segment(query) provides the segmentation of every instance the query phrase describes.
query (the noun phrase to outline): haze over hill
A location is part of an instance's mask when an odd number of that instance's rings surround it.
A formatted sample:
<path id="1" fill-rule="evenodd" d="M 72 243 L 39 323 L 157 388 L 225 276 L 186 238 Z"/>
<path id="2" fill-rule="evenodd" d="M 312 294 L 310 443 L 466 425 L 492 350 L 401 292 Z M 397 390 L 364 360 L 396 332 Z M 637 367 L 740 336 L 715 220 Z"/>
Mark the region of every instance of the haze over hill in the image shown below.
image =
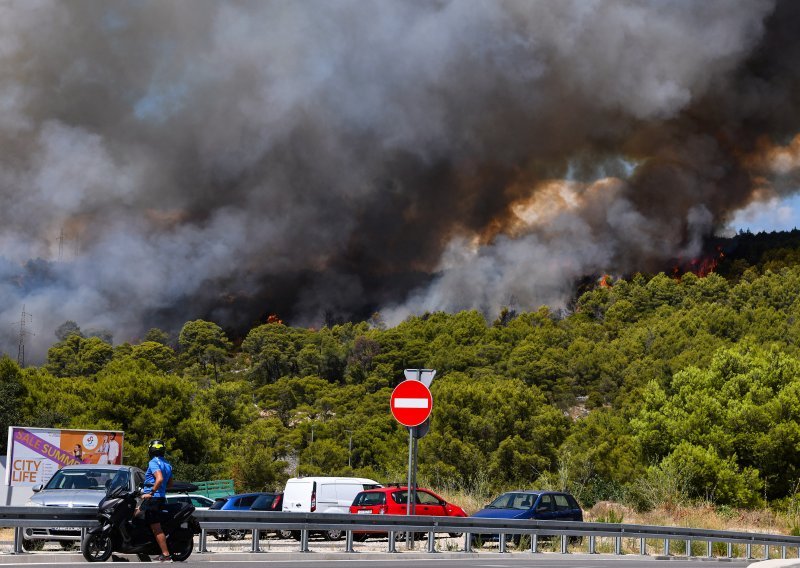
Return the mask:
<path id="1" fill-rule="evenodd" d="M 490 314 L 511 303 L 520 308 L 562 304 L 581 275 L 660 269 L 669 258 L 689 258 L 743 206 L 795 191 L 800 160 L 799 5 L 795 2 L 529 2 L 215 2 L 194 0 L 117 2 L 25 0 L 0 6 L 0 315 L 3 350 L 12 350 L 22 306 L 36 318 L 28 349 L 41 356 L 58 324 L 70 318 L 86 329 L 107 327 L 119 341 L 139 336 L 150 326 L 172 329 L 200 316 L 244 328 L 272 313 L 298 325 L 319 325 L 327 319 L 365 317 L 378 308 L 390 324 L 419 311 L 476 308 Z"/>

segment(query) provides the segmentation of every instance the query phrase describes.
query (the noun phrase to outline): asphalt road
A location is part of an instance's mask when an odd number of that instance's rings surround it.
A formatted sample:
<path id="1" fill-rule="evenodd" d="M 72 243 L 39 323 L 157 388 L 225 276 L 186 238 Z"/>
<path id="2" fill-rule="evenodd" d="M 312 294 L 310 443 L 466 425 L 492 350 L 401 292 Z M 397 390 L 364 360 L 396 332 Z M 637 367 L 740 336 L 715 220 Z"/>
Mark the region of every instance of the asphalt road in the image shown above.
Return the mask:
<path id="1" fill-rule="evenodd" d="M 528 567 L 577 568 L 655 568 L 661 566 L 672 568 L 705 567 L 719 565 L 732 568 L 746 568 L 751 562 L 742 560 L 674 559 L 660 560 L 654 557 L 572 554 L 542 554 L 534 555 L 522 553 L 507 554 L 487 553 L 476 555 L 466 555 L 455 553 L 426 554 L 405 552 L 393 555 L 325 553 L 300 554 L 296 553 L 268 553 L 256 555 L 240 553 L 193 554 L 183 566 L 234 565 L 238 568 L 258 567 L 279 568 L 296 568 L 301 565 L 316 568 L 341 568 L 346 564 L 354 564 L 359 568 L 392 568 L 406 565 L 415 568 L 518 568 Z M 0 554 L 0 564 L 4 566 L 52 566 L 57 564 L 61 568 L 86 567 L 87 563 L 75 554 L 58 554 L 55 560 L 52 554 L 40 553 L 19 556 Z M 136 561 L 134 557 L 117 557 L 129 565 L 153 565 Z"/>

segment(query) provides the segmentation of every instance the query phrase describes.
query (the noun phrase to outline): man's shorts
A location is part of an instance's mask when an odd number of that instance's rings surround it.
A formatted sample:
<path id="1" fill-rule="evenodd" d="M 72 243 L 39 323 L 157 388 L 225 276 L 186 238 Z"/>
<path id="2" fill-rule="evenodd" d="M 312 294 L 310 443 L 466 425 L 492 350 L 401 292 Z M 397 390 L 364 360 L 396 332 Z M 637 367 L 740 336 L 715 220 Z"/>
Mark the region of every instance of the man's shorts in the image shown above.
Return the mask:
<path id="1" fill-rule="evenodd" d="M 147 499 L 143 499 L 139 509 L 144 512 L 145 518 L 148 524 L 158 523 L 161 522 L 162 516 L 162 510 L 166 502 L 165 498 L 152 497 Z"/>

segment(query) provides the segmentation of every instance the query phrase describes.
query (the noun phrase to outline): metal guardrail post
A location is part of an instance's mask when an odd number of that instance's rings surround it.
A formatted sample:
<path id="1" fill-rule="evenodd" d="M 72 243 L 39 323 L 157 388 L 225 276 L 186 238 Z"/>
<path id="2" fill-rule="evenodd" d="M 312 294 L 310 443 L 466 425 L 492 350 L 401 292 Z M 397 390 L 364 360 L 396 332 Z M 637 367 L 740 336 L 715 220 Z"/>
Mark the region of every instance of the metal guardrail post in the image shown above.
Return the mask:
<path id="1" fill-rule="evenodd" d="M 310 553 L 309 544 L 309 530 L 305 528 L 301 530 L 300 553 Z"/>
<path id="2" fill-rule="evenodd" d="M 538 533 L 536 533 L 531 536 L 531 553 L 538 553 Z"/>
<path id="3" fill-rule="evenodd" d="M 713 558 L 713 553 L 712 546 L 713 544 L 711 540 L 707 541 L 707 558 Z"/>
<path id="4" fill-rule="evenodd" d="M 198 553 L 204 553 L 208 552 L 207 545 L 207 532 L 205 528 L 201 528 L 199 541 L 198 544 Z"/>
<path id="5" fill-rule="evenodd" d="M 685 553 L 687 558 L 690 558 L 692 554 L 691 545 L 692 541 L 690 540 L 686 540 L 685 543 Z"/>
<path id="6" fill-rule="evenodd" d="M 353 547 L 353 531 L 351 530 L 347 530 L 346 533 L 346 543 L 345 552 L 348 553 L 355 553 L 355 551 Z"/>
<path id="7" fill-rule="evenodd" d="M 253 528 L 252 533 L 251 552 L 256 553 L 262 552 L 259 540 L 260 532 L 258 528 Z"/>
<path id="8" fill-rule="evenodd" d="M 615 554 L 620 556 L 622 552 L 622 548 L 621 537 L 615 537 Z"/>
<path id="9" fill-rule="evenodd" d="M 435 553 L 437 552 L 435 548 L 436 543 L 435 538 L 435 534 L 433 530 L 429 530 L 427 538 L 427 553 Z"/>
<path id="10" fill-rule="evenodd" d="M 769 550 L 769 545 L 764 545 L 764 560 L 768 560 L 769 558 L 770 551 Z"/>
<path id="11" fill-rule="evenodd" d="M 506 547 L 506 534 L 504 533 L 500 533 L 499 536 L 499 553 L 503 554 L 507 552 Z"/>
<path id="12" fill-rule="evenodd" d="M 782 546 L 781 549 L 781 559 L 786 559 L 786 546 Z"/>
<path id="13" fill-rule="evenodd" d="M 561 537 L 561 553 L 564 554 L 568 554 L 568 537 L 566 534 L 562 534 Z"/>
<path id="14" fill-rule="evenodd" d="M 646 539 L 644 537 L 640 537 L 640 555 L 647 555 L 646 547 L 647 547 L 646 543 Z"/>
<path id="15" fill-rule="evenodd" d="M 15 527 L 14 532 L 14 543 L 13 554 L 21 554 L 25 553 L 23 546 L 23 527 Z"/>
<path id="16" fill-rule="evenodd" d="M 396 535 L 395 531 L 391 530 L 393 531 L 389 531 L 388 542 L 388 552 L 391 553 L 397 553 L 396 546 Z"/>
<path id="17" fill-rule="evenodd" d="M 589 538 L 589 554 L 596 554 L 596 537 L 592 534 Z"/>
<path id="18" fill-rule="evenodd" d="M 664 540 L 664 556 L 670 556 L 670 539 L 666 538 Z"/>
<path id="19" fill-rule="evenodd" d="M 728 542 L 727 545 L 727 553 L 726 557 L 728 558 L 732 558 L 733 556 L 733 544 L 732 542 Z"/>
<path id="20" fill-rule="evenodd" d="M 747 543 L 746 546 L 746 559 L 751 559 L 753 558 L 752 553 L 752 545 L 751 543 Z"/>
<path id="21" fill-rule="evenodd" d="M 468 553 L 472 552 L 471 546 L 472 538 L 472 534 L 468 532 L 464 532 L 464 553 Z"/>

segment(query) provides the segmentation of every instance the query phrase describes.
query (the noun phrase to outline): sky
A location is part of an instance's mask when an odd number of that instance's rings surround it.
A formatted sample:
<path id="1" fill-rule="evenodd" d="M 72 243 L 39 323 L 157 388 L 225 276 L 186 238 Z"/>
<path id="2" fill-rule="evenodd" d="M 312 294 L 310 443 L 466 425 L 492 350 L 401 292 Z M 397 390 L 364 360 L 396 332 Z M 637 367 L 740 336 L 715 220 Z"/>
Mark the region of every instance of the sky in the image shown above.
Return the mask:
<path id="1" fill-rule="evenodd" d="M 730 226 L 735 232 L 742 231 L 749 231 L 753 233 L 779 231 L 790 231 L 800 227 L 800 195 L 795 194 L 784 198 L 774 198 L 764 203 L 758 202 L 736 212 Z"/>

